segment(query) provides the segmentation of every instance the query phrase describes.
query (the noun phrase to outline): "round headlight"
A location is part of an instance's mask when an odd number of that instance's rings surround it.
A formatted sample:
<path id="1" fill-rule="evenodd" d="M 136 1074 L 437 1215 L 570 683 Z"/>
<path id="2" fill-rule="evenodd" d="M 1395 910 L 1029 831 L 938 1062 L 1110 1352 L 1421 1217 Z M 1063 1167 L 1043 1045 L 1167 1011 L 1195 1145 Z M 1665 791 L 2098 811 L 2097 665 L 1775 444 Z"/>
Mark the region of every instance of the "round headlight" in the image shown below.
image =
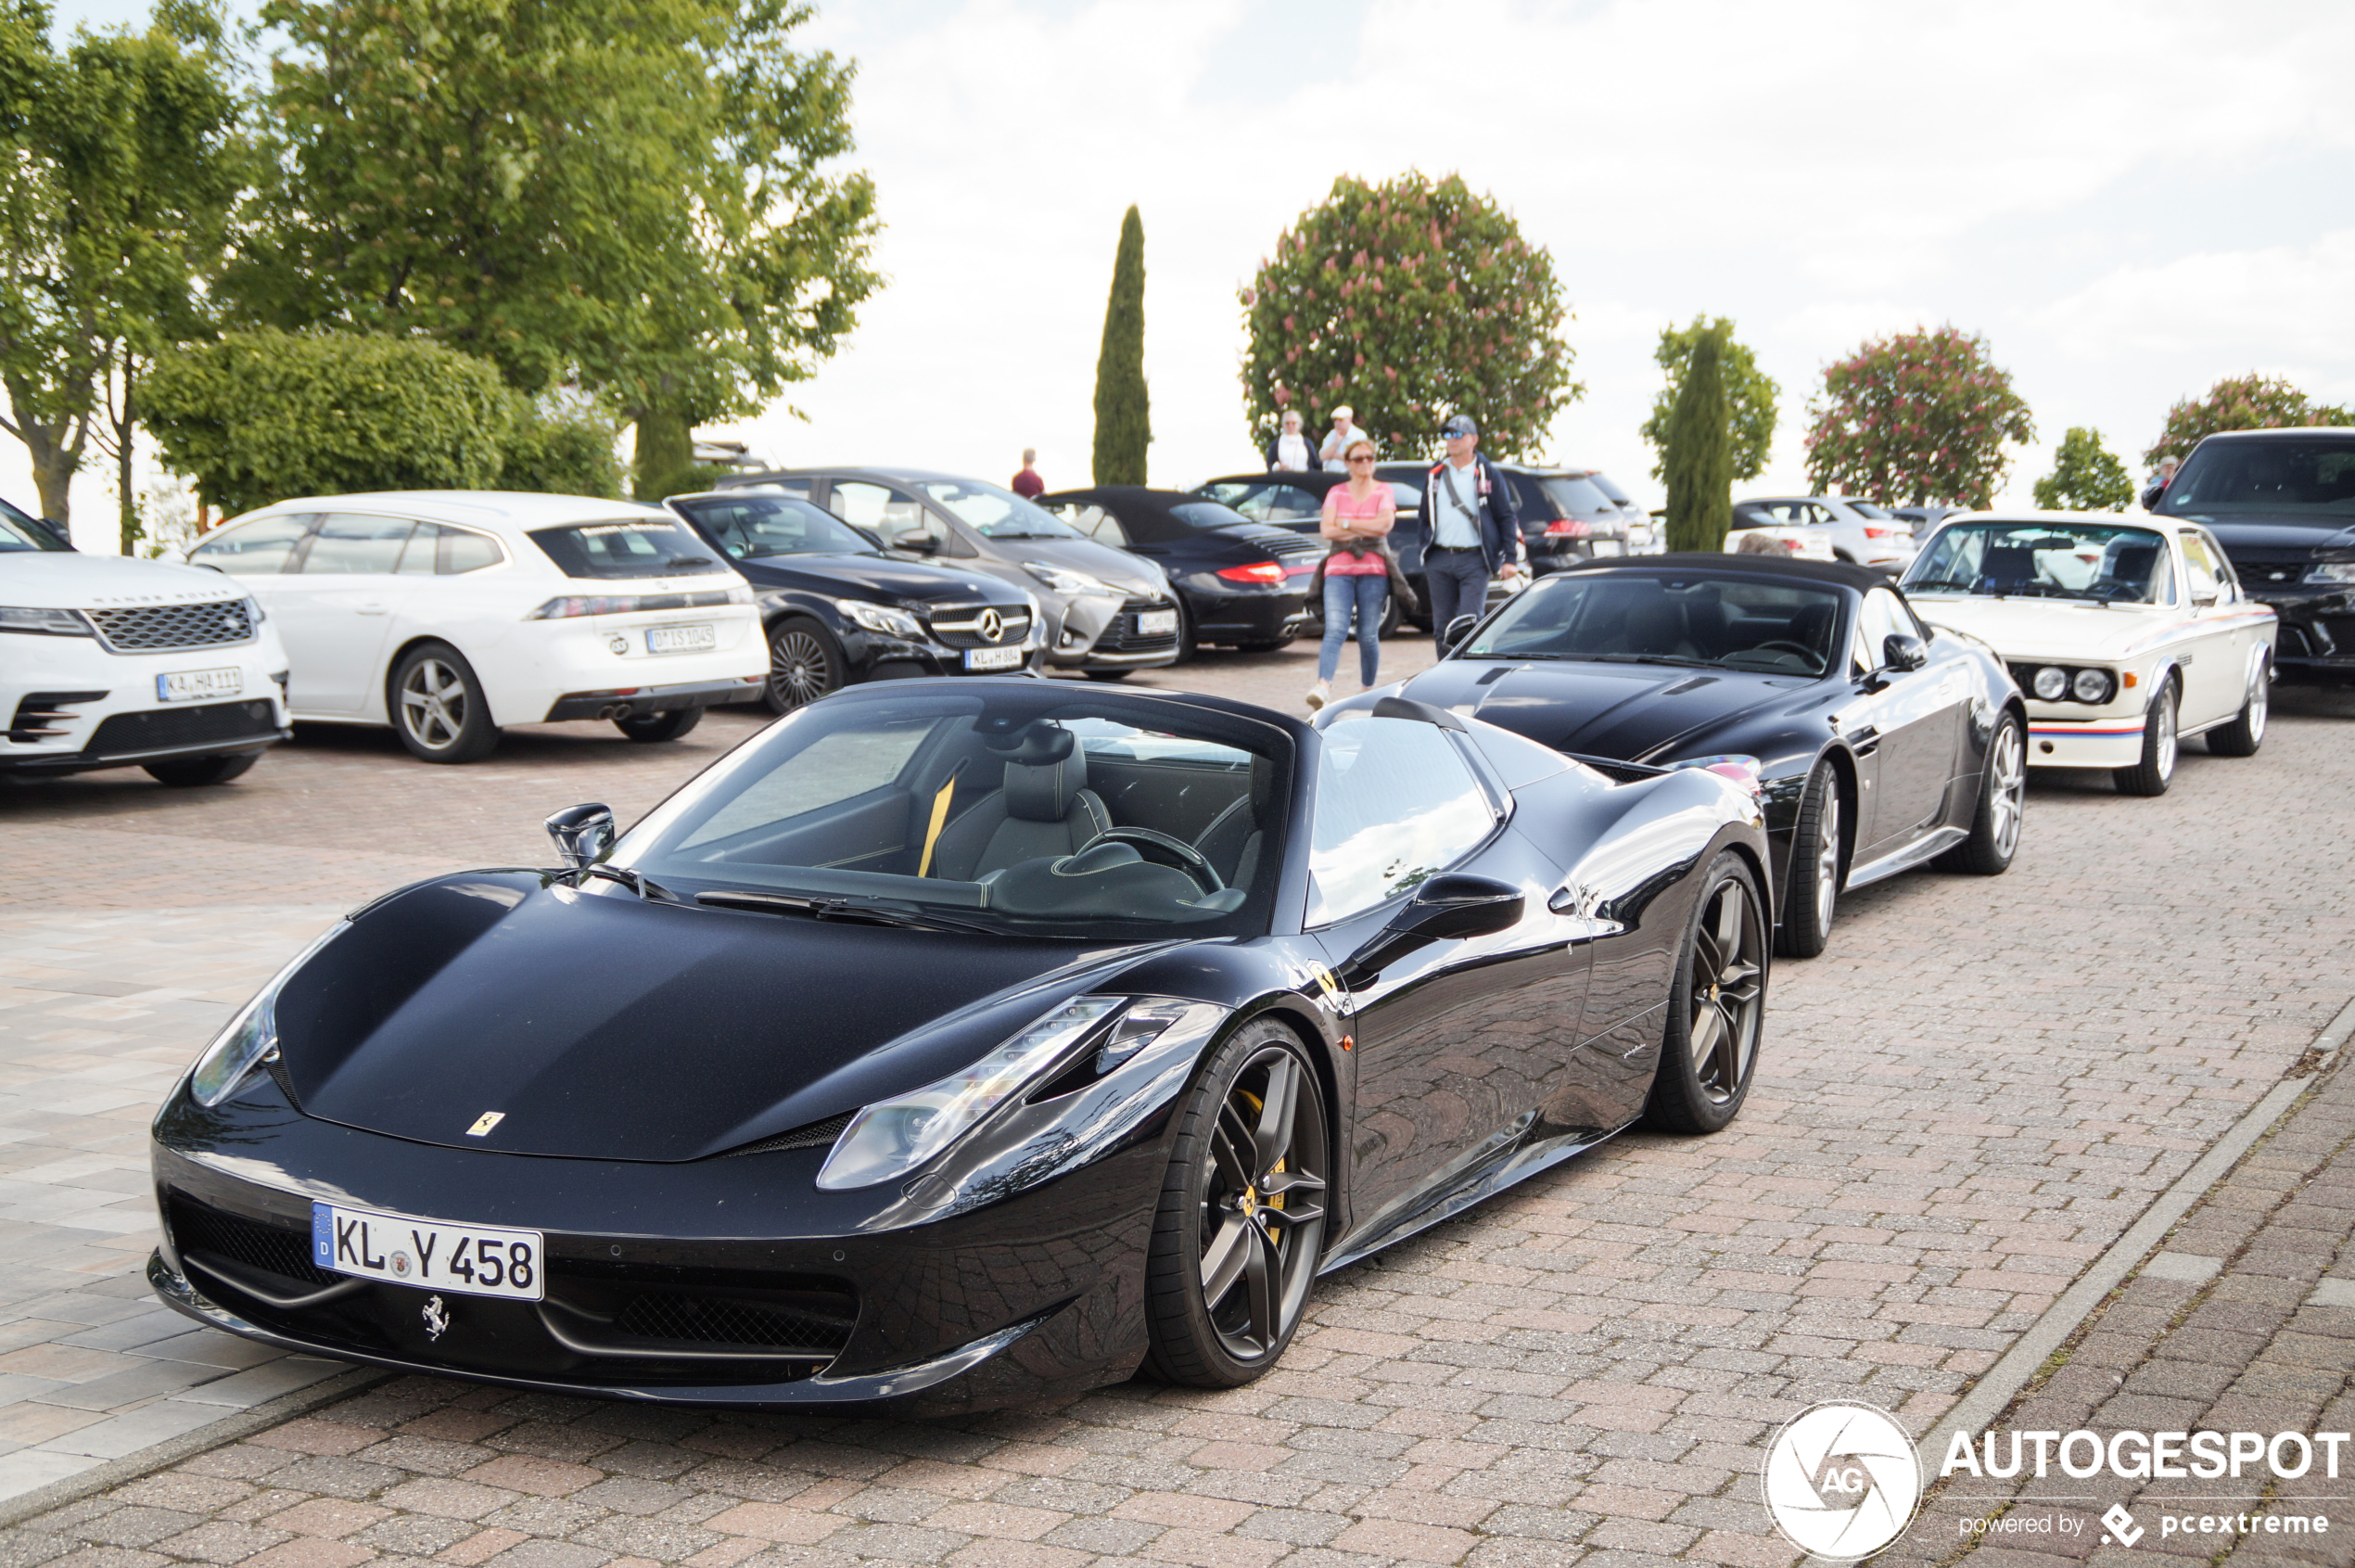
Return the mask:
<path id="1" fill-rule="evenodd" d="M 2077 700 L 2089 704 L 2096 704 L 2108 700 L 2111 685 L 2109 675 L 2104 670 L 2088 669 L 2080 670 L 2075 677 L 2072 689 Z"/>
<path id="2" fill-rule="evenodd" d="M 2069 677 L 2067 671 L 2057 667 L 2043 667 L 2035 673 L 2032 682 L 2033 693 L 2042 700 L 2057 701 L 2063 698 L 2069 689 Z"/>

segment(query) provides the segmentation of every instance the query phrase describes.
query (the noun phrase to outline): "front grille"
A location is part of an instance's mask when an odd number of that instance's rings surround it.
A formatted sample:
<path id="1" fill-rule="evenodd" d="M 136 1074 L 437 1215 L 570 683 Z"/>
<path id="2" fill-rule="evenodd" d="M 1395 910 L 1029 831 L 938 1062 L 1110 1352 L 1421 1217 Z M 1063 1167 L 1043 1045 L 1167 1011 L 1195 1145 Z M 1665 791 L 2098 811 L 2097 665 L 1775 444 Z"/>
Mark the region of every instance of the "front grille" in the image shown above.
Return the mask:
<path id="1" fill-rule="evenodd" d="M 672 1344 L 744 1348 L 762 1352 L 804 1352 L 831 1358 L 848 1343 L 855 1315 L 846 1296 L 842 1312 L 728 1297 L 646 1294 L 633 1297 L 614 1320 L 616 1332 L 631 1338 Z"/>
<path id="2" fill-rule="evenodd" d="M 2262 584 L 2276 585 L 2296 583 L 2301 580 L 2307 568 L 2302 566 L 2238 567 L 2238 574 L 2245 584 Z"/>
<path id="3" fill-rule="evenodd" d="M 984 636 L 980 623 L 983 618 L 979 606 L 959 606 L 936 612 L 930 623 L 933 633 L 942 643 L 951 647 L 967 648 L 1015 645 L 1023 642 L 1029 634 L 1032 618 L 1027 608 L 999 608 L 999 631 L 994 638 Z"/>
<path id="4" fill-rule="evenodd" d="M 178 1250 L 183 1254 L 211 1255 L 253 1269 L 319 1288 L 338 1282 L 345 1277 L 318 1268 L 313 1261 L 309 1230 L 271 1225 L 231 1215 L 174 1193 L 170 1202 L 172 1230 Z"/>
<path id="5" fill-rule="evenodd" d="M 104 700 L 108 692 L 83 692 L 31 693 L 21 699 L 7 732 L 7 740 L 19 744 L 31 744 L 61 736 L 76 715 L 70 710 L 75 705 Z"/>
<path id="6" fill-rule="evenodd" d="M 191 605 L 152 606 L 83 611 L 109 649 L 119 653 L 153 651 L 238 643 L 248 640 L 253 634 L 246 601 L 242 598 Z"/>
<path id="7" fill-rule="evenodd" d="M 1148 635 L 1138 631 L 1138 617 L 1143 612 L 1170 609 L 1171 606 L 1147 599 L 1132 598 L 1124 603 L 1121 612 L 1114 617 L 1093 645 L 1095 651 L 1109 654 L 1145 654 L 1174 650 L 1178 644 L 1178 633 L 1174 631 Z"/>
<path id="8" fill-rule="evenodd" d="M 214 743 L 232 743 L 275 737 L 276 729 L 271 705 L 263 699 L 113 714 L 102 721 L 83 750 L 93 757 L 131 756 Z"/>

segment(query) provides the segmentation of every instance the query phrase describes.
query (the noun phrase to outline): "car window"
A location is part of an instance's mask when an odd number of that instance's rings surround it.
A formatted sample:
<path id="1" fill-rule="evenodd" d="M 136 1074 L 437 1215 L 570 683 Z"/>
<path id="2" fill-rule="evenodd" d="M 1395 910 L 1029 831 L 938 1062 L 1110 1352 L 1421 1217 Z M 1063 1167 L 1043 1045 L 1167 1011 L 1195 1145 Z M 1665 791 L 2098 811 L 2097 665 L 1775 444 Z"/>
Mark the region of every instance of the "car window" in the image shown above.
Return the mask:
<path id="1" fill-rule="evenodd" d="M 1314 803 L 1308 924 L 1325 925 L 1373 908 L 1459 862 L 1489 836 L 1497 823 L 1490 801 L 1445 731 L 1422 721 L 1371 717 L 1337 722 L 1323 736 Z"/>
<path id="2" fill-rule="evenodd" d="M 1564 516 L 1575 517 L 1589 517 L 1616 511 L 1616 505 L 1605 492 L 1585 477 L 1548 476 L 1542 481 L 1546 491 Z"/>
<path id="3" fill-rule="evenodd" d="M 1891 512 L 1870 502 L 1843 497 L 1842 504 L 1850 510 L 1863 516 L 1878 520 L 1891 520 Z"/>
<path id="4" fill-rule="evenodd" d="M 2160 510 L 2170 515 L 2206 514 L 2221 517 L 2258 512 L 2292 516 L 2311 516 L 2318 519 L 2355 517 L 2355 430 L 2341 434 L 2210 439 L 2196 447 L 2159 502 Z"/>
<path id="5" fill-rule="evenodd" d="M 401 559 L 402 549 L 416 524 L 409 519 L 354 514 L 327 514 L 321 518 L 299 568 L 303 576 L 320 576 L 392 573 Z"/>
<path id="6" fill-rule="evenodd" d="M 1763 673 L 1821 676 L 1832 667 L 1841 594 L 1830 588 L 1739 578 L 1663 576 L 1646 571 L 1577 572 L 1549 576 L 1508 603 L 1458 657 L 1712 665 Z"/>
<path id="7" fill-rule="evenodd" d="M 1001 487 L 976 480 L 932 480 L 917 482 L 915 491 L 986 537 L 995 539 L 1074 538 L 1076 532 L 1033 503 Z"/>
<path id="8" fill-rule="evenodd" d="M 875 542 L 824 510 L 800 498 L 781 494 L 756 494 L 672 503 L 710 534 L 730 557 L 740 560 L 795 554 L 872 554 Z"/>
<path id="9" fill-rule="evenodd" d="M 1172 504 L 1169 508 L 1169 515 L 1189 527 L 1200 530 L 1209 530 L 1246 523 L 1248 519 L 1228 505 L 1207 501 L 1195 501 Z"/>
<path id="10" fill-rule="evenodd" d="M 1534 476 L 1515 473 L 1508 475 L 1521 524 L 1524 526 L 1549 521 L 1558 515 L 1559 509 L 1547 488 Z"/>
<path id="11" fill-rule="evenodd" d="M 1128 535 L 1117 517 L 1101 505 L 1086 503 L 1065 502 L 1043 507 L 1076 531 L 1111 545 L 1124 548 L 1129 542 Z"/>
<path id="12" fill-rule="evenodd" d="M 1888 589 L 1876 589 L 1868 591 L 1859 611 L 1852 657 L 1856 664 L 1855 673 L 1861 675 L 1884 667 L 1886 637 L 1895 634 L 1920 637 L 1920 629 L 1898 596 Z"/>
<path id="13" fill-rule="evenodd" d="M 586 522 L 531 531 L 528 536 L 568 578 L 605 580 L 727 572 L 729 568 L 714 556 L 711 547 L 678 519 L 660 516 L 643 516 Z"/>
<path id="14" fill-rule="evenodd" d="M 824 809 L 887 785 L 898 777 L 918 746 L 933 733 L 934 721 L 926 718 L 909 718 L 827 733 L 755 781 L 680 840 L 682 849 L 726 838 L 763 825 Z"/>
<path id="15" fill-rule="evenodd" d="M 496 540 L 469 529 L 443 524 L 437 525 L 438 538 L 434 569 L 436 575 L 462 575 L 501 564 L 506 559 L 504 549 Z"/>
<path id="16" fill-rule="evenodd" d="M 2176 603 L 2173 569 L 2164 536 L 2148 528 L 2094 524 L 1991 521 L 1948 525 L 1934 535 L 1900 584 L 1909 595 L 1958 593 L 1986 596 L 2062 598 L 2113 604 L 2166 606 Z"/>
<path id="17" fill-rule="evenodd" d="M 2189 593 L 2195 600 L 2223 597 L 2220 583 L 2221 573 L 2215 560 L 2209 554 L 2201 535 L 2195 530 L 2183 530 L 2181 540 L 2184 555 Z"/>
<path id="18" fill-rule="evenodd" d="M 48 529 L 39 521 L 23 513 L 4 500 L 0 500 L 0 553 L 63 552 L 67 547 L 55 539 Z"/>
<path id="19" fill-rule="evenodd" d="M 878 535 L 886 544 L 897 548 L 919 548 L 927 543 L 936 551 L 948 537 L 946 525 L 912 496 L 893 488 L 867 481 L 834 481 L 830 494 L 831 509 L 850 523 Z"/>
<path id="20" fill-rule="evenodd" d="M 1598 470 L 1585 475 L 1587 480 L 1616 504 L 1623 507 L 1633 504 L 1632 498 L 1606 476 Z"/>
<path id="21" fill-rule="evenodd" d="M 1320 516 L 1321 496 L 1298 487 L 1276 482 L 1255 481 L 1252 482 L 1227 482 L 1204 487 L 1201 493 L 1232 508 L 1247 521 L 1279 522 Z"/>
<path id="22" fill-rule="evenodd" d="M 294 548 L 308 532 L 315 514 L 271 516 L 215 531 L 188 551 L 190 564 L 210 567 L 235 576 L 282 573 Z"/>

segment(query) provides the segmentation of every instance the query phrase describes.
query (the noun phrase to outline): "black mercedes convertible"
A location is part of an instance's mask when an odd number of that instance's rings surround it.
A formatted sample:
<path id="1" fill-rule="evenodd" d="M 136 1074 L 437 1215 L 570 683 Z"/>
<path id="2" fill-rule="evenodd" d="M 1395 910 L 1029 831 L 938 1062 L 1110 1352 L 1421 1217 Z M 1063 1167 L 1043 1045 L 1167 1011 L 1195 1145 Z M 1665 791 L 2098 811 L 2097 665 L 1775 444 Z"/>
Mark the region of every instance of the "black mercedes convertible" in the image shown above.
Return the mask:
<path id="1" fill-rule="evenodd" d="M 1636 1123 L 1702 1134 L 1737 1115 L 1757 1063 L 1769 962 L 1764 835 L 1754 793 L 1705 769 L 1598 771 L 1479 720 L 1398 699 L 1311 725 L 1232 701 L 1009 678 L 853 687 L 797 711 L 735 749 L 617 838 L 603 806 L 552 817 L 563 866 L 462 872 L 391 892 L 341 920 L 240 1012 L 167 1097 L 152 1130 L 163 1241 L 147 1271 L 161 1298 L 192 1318 L 267 1343 L 354 1360 L 566 1393 L 754 1407 L 968 1410 L 1153 1373 L 1182 1384 L 1234 1386 L 1268 1370 L 1295 1331 L 1314 1281 Z"/>
<path id="2" fill-rule="evenodd" d="M 1773 851 L 1779 952 L 1811 958 L 1826 947 L 1839 893 L 1924 864 L 1989 875 L 2007 870 L 2018 844 L 2026 785 L 2026 707 L 2003 661 L 1979 641 L 1924 624 L 1883 573 L 1855 566 L 1752 555 L 1687 554 L 1576 565 L 1503 604 L 1474 628 L 1467 619 L 1447 630 L 1453 650 L 1402 688 L 1405 696 L 1501 726 L 1592 763 L 1648 766 L 1702 763 L 1758 778 Z"/>

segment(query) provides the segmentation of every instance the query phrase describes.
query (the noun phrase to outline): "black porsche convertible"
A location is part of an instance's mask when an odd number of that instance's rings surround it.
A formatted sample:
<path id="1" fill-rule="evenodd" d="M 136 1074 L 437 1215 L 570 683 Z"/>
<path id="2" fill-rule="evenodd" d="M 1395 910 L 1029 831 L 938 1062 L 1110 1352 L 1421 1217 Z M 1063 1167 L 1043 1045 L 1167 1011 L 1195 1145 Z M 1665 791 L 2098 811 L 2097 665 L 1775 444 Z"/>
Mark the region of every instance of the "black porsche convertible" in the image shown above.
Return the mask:
<path id="1" fill-rule="evenodd" d="M 1924 625 L 1883 573 L 1850 565 L 1749 555 L 1689 554 L 1576 565 L 1504 604 L 1476 627 L 1458 621 L 1448 655 L 1403 686 L 1405 696 L 1481 719 L 1589 761 L 1654 766 L 1701 761 L 1758 776 L 1772 848 L 1781 953 L 1810 958 L 1825 949 L 1839 893 L 1927 863 L 1987 875 L 2006 870 L 2017 849 L 2025 798 L 2026 708 L 2002 660 L 1980 642 Z"/>
<path id="2" fill-rule="evenodd" d="M 859 686 L 796 712 L 726 756 L 617 839 L 602 806 L 552 817 L 563 867 L 461 872 L 392 892 L 343 919 L 243 1009 L 168 1096 L 152 1127 L 163 1241 L 147 1272 L 166 1303 L 233 1333 L 334 1357 L 574 1394 L 774 1408 L 983 1409 L 1154 1372 L 1182 1384 L 1233 1386 L 1276 1363 L 1316 1279 L 1635 1123 L 1708 1133 L 1737 1115 L 1757 1063 L 1769 961 L 1764 838 L 1753 794 L 1704 770 L 1598 772 L 1495 726 L 1399 699 L 1312 726 L 1233 701 L 1006 678 Z"/>

